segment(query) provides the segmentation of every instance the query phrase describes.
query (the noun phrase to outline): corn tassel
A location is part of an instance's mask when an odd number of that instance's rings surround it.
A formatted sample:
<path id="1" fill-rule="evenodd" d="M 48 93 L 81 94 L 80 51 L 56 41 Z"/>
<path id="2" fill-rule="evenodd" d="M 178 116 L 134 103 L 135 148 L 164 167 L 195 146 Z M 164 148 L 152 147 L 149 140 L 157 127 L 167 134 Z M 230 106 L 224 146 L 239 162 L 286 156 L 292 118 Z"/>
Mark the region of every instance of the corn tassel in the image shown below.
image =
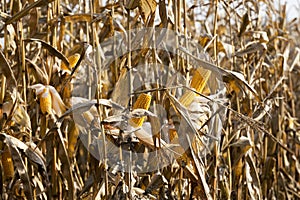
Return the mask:
<path id="1" fill-rule="evenodd" d="M 1 155 L 1 162 L 2 162 L 4 178 L 7 179 L 12 178 L 14 175 L 14 168 L 12 158 L 10 153 L 8 149 L 7 149 L 3 151 Z"/>
<path id="2" fill-rule="evenodd" d="M 133 106 L 133 109 L 143 109 L 148 110 L 150 106 L 151 100 L 151 95 L 142 93 L 142 94 L 139 95 L 136 101 Z M 130 124 L 135 127 L 141 127 L 145 119 L 145 117 L 140 117 L 142 118 L 131 118 L 130 120 Z"/>
<path id="3" fill-rule="evenodd" d="M 52 100 L 51 95 L 49 89 L 50 88 L 45 87 L 43 90 L 42 94 L 40 96 L 40 107 L 43 114 L 51 114 L 52 112 Z"/>
<path id="4" fill-rule="evenodd" d="M 191 82 L 190 87 L 194 89 L 198 92 L 201 93 L 206 85 L 211 73 L 211 71 L 202 69 L 203 68 L 199 68 L 196 70 Z M 190 90 L 187 91 L 187 92 L 183 94 L 179 101 L 186 107 L 187 107 L 192 103 L 194 99 L 197 95 L 196 93 Z"/>
<path id="5" fill-rule="evenodd" d="M 69 68 L 63 61 L 61 65 L 61 70 L 69 71 L 70 72 L 76 65 L 80 58 L 80 54 L 77 53 L 68 57 L 69 64 Z"/>

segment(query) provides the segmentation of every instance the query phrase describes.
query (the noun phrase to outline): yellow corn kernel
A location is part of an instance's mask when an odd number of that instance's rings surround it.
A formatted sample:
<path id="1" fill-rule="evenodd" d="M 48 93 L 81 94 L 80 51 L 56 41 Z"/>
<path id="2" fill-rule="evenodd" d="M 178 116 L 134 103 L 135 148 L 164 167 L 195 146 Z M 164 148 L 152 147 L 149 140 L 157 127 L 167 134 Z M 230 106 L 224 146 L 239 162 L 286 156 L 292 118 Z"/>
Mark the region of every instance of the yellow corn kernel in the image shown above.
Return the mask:
<path id="1" fill-rule="evenodd" d="M 198 92 L 202 92 L 210 76 L 211 72 L 212 71 L 201 69 L 203 68 L 198 68 L 195 72 L 192 79 L 190 86 L 190 87 L 194 89 Z M 197 94 L 192 91 L 188 90 L 187 92 L 183 94 L 183 96 L 179 99 L 180 103 L 187 107 L 192 103 Z"/>
<path id="2" fill-rule="evenodd" d="M 50 92 L 48 88 L 46 87 L 45 87 L 41 95 L 40 96 L 40 107 L 43 114 L 50 114 L 52 111 L 52 100 Z"/>
<path id="3" fill-rule="evenodd" d="M 13 177 L 14 175 L 14 169 L 13 162 L 11 156 L 11 155 L 8 149 L 7 149 L 3 151 L 1 155 L 1 160 L 3 168 L 4 173 L 3 174 L 5 179 L 8 179 Z"/>
<path id="4" fill-rule="evenodd" d="M 74 67 L 75 67 L 77 63 L 80 58 L 80 54 L 77 53 L 68 57 L 69 65 L 70 63 L 69 67 L 63 62 L 62 61 L 61 68 L 63 70 L 71 71 Z"/>
<path id="5" fill-rule="evenodd" d="M 133 109 L 143 109 L 148 110 L 150 106 L 151 100 L 151 95 L 142 93 L 142 94 L 139 95 L 136 101 L 133 106 Z M 133 127 L 138 127 L 142 126 L 143 123 L 145 119 L 145 117 L 140 117 L 142 118 L 131 118 L 130 122 L 132 122 L 131 125 L 135 126 Z"/>
<path id="6" fill-rule="evenodd" d="M 191 85 L 190 86 L 196 90 L 198 92 L 202 92 L 210 76 L 211 72 L 212 71 L 201 69 L 203 68 L 199 68 L 195 71 L 195 75 L 194 73 L 191 83 Z"/>
<path id="7" fill-rule="evenodd" d="M 196 95 L 195 93 L 189 90 L 190 91 L 187 91 L 182 95 L 180 99 L 180 103 L 186 107 L 187 107 L 191 104 L 194 99 Z"/>

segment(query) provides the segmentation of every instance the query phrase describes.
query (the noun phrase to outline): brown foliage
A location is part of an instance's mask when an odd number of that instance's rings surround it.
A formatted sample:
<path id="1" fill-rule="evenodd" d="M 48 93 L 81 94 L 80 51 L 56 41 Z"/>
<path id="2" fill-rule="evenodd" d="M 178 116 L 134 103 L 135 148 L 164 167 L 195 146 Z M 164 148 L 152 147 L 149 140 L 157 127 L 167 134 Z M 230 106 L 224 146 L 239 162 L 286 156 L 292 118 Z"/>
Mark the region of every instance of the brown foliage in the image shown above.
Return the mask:
<path id="1" fill-rule="evenodd" d="M 300 199 L 300 134 L 299 115 L 300 82 L 299 19 L 287 20 L 285 4 L 278 9 L 273 0 L 257 1 L 223 1 L 149 0 L 91 1 L 63 0 L 13 1 L 9 0 L 0 2 L 0 151 L 0 199 Z"/>

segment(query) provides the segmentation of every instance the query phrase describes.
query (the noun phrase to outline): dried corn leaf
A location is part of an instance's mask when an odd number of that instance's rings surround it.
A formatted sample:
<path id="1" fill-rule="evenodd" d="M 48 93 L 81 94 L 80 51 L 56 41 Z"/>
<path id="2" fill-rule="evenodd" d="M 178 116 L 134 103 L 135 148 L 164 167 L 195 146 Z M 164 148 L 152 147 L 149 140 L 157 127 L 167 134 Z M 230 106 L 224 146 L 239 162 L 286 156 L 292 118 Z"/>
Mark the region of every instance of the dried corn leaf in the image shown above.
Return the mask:
<path id="1" fill-rule="evenodd" d="M 255 163 L 253 157 L 252 159 L 252 155 L 247 155 L 246 158 L 246 164 L 245 168 L 246 172 L 246 179 L 247 185 L 250 195 L 252 199 L 262 199 L 262 195 L 261 191 L 262 191 L 260 182 L 260 178 L 258 174 L 257 169 L 255 166 Z"/>
<path id="2" fill-rule="evenodd" d="M 30 118 L 28 114 L 24 108 L 24 106 L 20 105 L 21 104 L 17 101 L 19 100 L 15 100 L 15 102 L 8 101 L 3 104 L 3 113 L 6 113 L 7 116 L 12 116 L 12 120 L 16 122 L 17 124 L 22 126 L 28 128 L 28 130 L 31 130 L 31 122 Z"/>
<path id="3" fill-rule="evenodd" d="M 61 166 L 63 178 L 66 179 L 66 184 L 67 182 L 66 188 L 67 186 L 67 191 L 68 199 L 74 199 L 75 193 L 75 189 L 74 191 L 75 185 L 72 170 L 70 170 L 71 168 L 71 164 L 68 156 L 68 152 L 66 147 L 65 145 L 65 141 L 62 133 L 60 129 L 61 128 L 55 127 L 54 128 L 49 130 L 49 131 L 43 139 L 47 141 L 47 140 L 51 138 L 49 137 L 53 135 L 57 138 L 58 144 L 55 144 L 59 146 L 58 157 L 60 161 L 61 159 L 62 166 Z"/>
<path id="4" fill-rule="evenodd" d="M 72 15 L 69 15 L 64 17 L 65 21 L 65 22 L 70 23 L 70 22 L 75 23 L 82 22 L 86 22 L 90 23 L 92 20 L 91 15 L 89 14 L 76 14 Z"/>
<path id="5" fill-rule="evenodd" d="M 5 135 L 6 138 L 10 138 L 8 139 L 19 149 L 23 151 L 30 162 L 35 164 L 39 167 L 38 168 L 42 170 L 42 175 L 44 175 L 46 181 L 47 180 L 48 180 L 46 167 L 45 163 L 45 159 L 43 155 L 40 151 L 33 142 L 26 144 L 14 137 L 7 135 Z"/>
<path id="6" fill-rule="evenodd" d="M 152 176 L 151 181 L 145 190 L 145 194 L 152 193 L 152 191 L 160 188 L 163 187 L 163 186 L 168 184 L 168 182 L 166 178 L 159 172 L 157 173 Z"/>
<path id="7" fill-rule="evenodd" d="M 59 157 L 62 162 L 62 170 L 64 177 L 67 181 L 68 189 L 68 197 L 69 199 L 73 199 L 75 195 L 75 189 L 74 191 L 75 184 L 72 172 L 70 169 L 71 169 L 71 165 L 66 148 L 65 144 L 64 139 L 60 130 L 61 129 L 57 129 L 56 132 L 58 136 L 59 140 L 58 139 L 60 146 L 58 153 Z"/>
<path id="8" fill-rule="evenodd" d="M 40 67 L 35 63 L 31 60 L 26 58 L 25 60 L 31 64 L 30 67 L 32 67 L 34 69 L 34 73 L 33 73 L 35 76 L 37 80 L 37 82 L 39 82 L 46 85 L 47 84 L 49 83 L 49 79 L 48 75 L 44 70 L 40 69 Z"/>
<path id="9" fill-rule="evenodd" d="M 1 64 L 0 70 L 0 74 L 4 74 L 4 75 L 7 79 L 9 83 L 11 83 L 15 86 L 17 86 L 17 82 L 15 78 L 14 74 L 10 65 L 9 64 L 2 51 L 0 51 L 0 66 Z"/>
<path id="10" fill-rule="evenodd" d="M 205 175 L 204 168 L 200 163 L 193 150 L 191 150 L 191 154 L 192 154 L 193 161 L 195 164 L 197 171 L 199 175 L 201 183 L 200 181 L 199 183 L 203 189 L 205 193 L 205 197 L 209 200 L 212 200 L 212 198 L 211 194 L 210 189 L 206 180 Z M 188 135 L 187 136 L 187 140 L 189 144 L 189 146 L 192 146 L 191 141 Z"/>
<path id="11" fill-rule="evenodd" d="M 259 51 L 260 52 L 264 50 L 267 50 L 267 46 L 266 43 L 263 43 L 259 41 L 256 41 L 248 43 L 244 49 L 241 49 L 237 51 L 235 55 L 240 57 L 247 54 L 255 53 Z"/>
<path id="12" fill-rule="evenodd" d="M 129 1 L 126 0 L 126 4 L 125 7 L 130 10 L 132 10 L 138 7 L 140 0 L 127 0 Z"/>
<path id="13" fill-rule="evenodd" d="M 213 72 L 214 73 L 219 77 L 217 78 L 222 78 L 225 82 L 229 82 L 230 80 L 234 80 L 239 88 L 243 88 L 243 86 L 250 90 L 250 91 L 255 97 L 259 102 L 260 100 L 260 99 L 256 91 L 251 85 L 247 83 L 244 77 L 241 73 L 229 70 L 223 69 L 215 65 L 196 57 L 190 53 L 185 49 L 181 47 L 179 49 L 188 55 L 200 64 L 201 66 L 202 67 Z M 224 78 L 225 76 L 225 80 Z"/>
<path id="14" fill-rule="evenodd" d="M 115 88 L 112 94 L 112 100 L 118 104 L 124 107 L 127 107 L 130 98 L 129 93 L 130 95 L 129 87 L 129 83 L 127 70 L 124 68 L 123 68 L 119 77 L 119 79 L 116 84 L 115 87 Z"/>
<path id="15" fill-rule="evenodd" d="M 156 12 L 155 11 L 157 6 L 157 4 L 155 0 L 139 0 L 138 3 L 139 10 L 144 21 L 144 23 L 146 23 L 148 19 L 148 17 L 152 15 L 152 14 Z"/>
<path id="16" fill-rule="evenodd" d="M 30 10 L 34 8 L 45 6 L 49 3 L 53 2 L 55 0 L 39 0 L 30 4 L 25 8 L 20 10 L 21 11 L 17 13 L 10 18 L 5 22 L 6 24 L 7 25 L 11 23 L 15 22 L 21 18 L 29 14 Z"/>
<path id="17" fill-rule="evenodd" d="M 117 110 L 124 110 L 124 107 L 121 106 L 111 100 L 103 99 L 95 100 L 89 100 L 84 98 L 78 97 L 72 97 L 71 99 L 71 103 L 72 107 L 65 112 L 61 117 L 62 118 L 63 118 L 69 115 L 76 115 L 89 111 L 92 107 L 92 110 L 91 111 L 94 116 L 98 115 L 97 112 L 96 107 L 93 108 L 94 105 L 95 107 L 97 103 L 104 106 L 116 109 Z"/>
<path id="18" fill-rule="evenodd" d="M 12 137 L 4 133 L 1 133 L 0 136 L 2 140 L 6 143 L 10 152 L 11 156 L 13 160 L 13 163 L 16 168 L 24 186 L 24 192 L 27 199 L 33 199 L 33 195 L 32 191 L 31 182 L 28 174 L 27 169 L 24 162 L 21 154 L 16 145 L 20 144 L 24 145 L 23 144 L 22 142 L 16 139 L 13 141 L 12 142 Z"/>
<path id="19" fill-rule="evenodd" d="M 250 22 L 248 12 L 246 12 L 243 17 L 242 19 L 242 23 L 240 27 L 239 34 L 238 32 L 238 37 L 241 37 L 244 33 L 246 29 Z"/>
<path id="20" fill-rule="evenodd" d="M 38 39 L 30 38 L 31 39 L 27 39 L 24 41 L 34 42 L 38 42 L 42 44 L 42 47 L 48 50 L 50 54 L 53 54 L 51 55 L 55 56 L 60 59 L 64 62 L 66 66 L 69 66 L 69 62 L 67 58 L 60 52 L 54 47 L 46 42 L 42 40 Z"/>
<path id="21" fill-rule="evenodd" d="M 165 1 L 159 1 L 159 13 L 162 25 L 162 28 L 167 28 L 168 24 L 168 20 L 167 7 Z"/>

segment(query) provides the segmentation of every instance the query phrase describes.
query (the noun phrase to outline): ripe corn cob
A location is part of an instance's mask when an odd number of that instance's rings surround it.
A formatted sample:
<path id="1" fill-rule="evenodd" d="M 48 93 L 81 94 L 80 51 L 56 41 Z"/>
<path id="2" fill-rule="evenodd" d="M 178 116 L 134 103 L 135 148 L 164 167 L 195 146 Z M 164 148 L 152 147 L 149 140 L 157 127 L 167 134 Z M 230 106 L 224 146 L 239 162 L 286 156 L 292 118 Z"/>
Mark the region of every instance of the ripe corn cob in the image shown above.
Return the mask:
<path id="1" fill-rule="evenodd" d="M 40 107 L 43 114 L 51 114 L 52 112 L 52 98 L 48 87 L 46 87 L 42 90 L 44 91 L 40 94 Z"/>
<path id="2" fill-rule="evenodd" d="M 133 109 L 143 109 L 148 110 L 150 106 L 151 100 L 151 95 L 142 93 L 142 94 L 139 95 L 136 101 L 133 106 Z M 142 118 L 131 118 L 130 120 L 130 124 L 135 127 L 141 127 L 145 119 L 145 117 L 140 117 Z"/>
<path id="3" fill-rule="evenodd" d="M 1 155 L 1 160 L 3 168 L 4 173 L 3 174 L 5 179 L 12 178 L 14 175 L 14 169 L 13 162 L 11 156 L 11 155 L 8 149 L 7 149 L 3 151 Z"/>
<path id="4" fill-rule="evenodd" d="M 190 86 L 192 88 L 196 91 L 200 93 L 202 93 L 206 85 L 211 73 L 211 71 L 205 70 L 201 68 L 198 68 L 195 72 L 192 79 Z M 178 136 L 177 132 L 180 128 L 180 119 L 176 114 L 172 116 L 172 119 L 176 129 L 172 131 L 169 131 L 169 136 L 171 141 L 182 145 L 186 145 L 187 144 L 183 144 L 188 141 L 182 142 L 181 140 L 181 144 L 178 138 L 184 136 Z M 192 103 L 197 95 L 196 93 L 190 90 L 187 90 L 182 96 L 179 100 L 181 104 L 185 106 L 185 107 L 189 107 Z M 174 149 L 180 156 L 176 159 L 179 164 L 181 165 L 184 163 L 191 167 L 192 168 L 194 167 L 189 165 L 191 165 L 192 164 L 188 161 L 193 159 L 189 159 L 189 156 L 182 147 L 183 146 L 181 146 Z M 198 145 L 194 144 L 199 142 L 200 141 L 195 141 L 195 139 L 193 139 L 192 144 L 192 148 L 196 149 L 194 148 Z"/>
<path id="5" fill-rule="evenodd" d="M 71 123 L 73 124 L 69 127 L 68 136 L 68 153 L 69 157 L 73 157 L 74 155 L 76 145 L 79 134 L 79 130 L 76 126 L 75 123 Z"/>
<path id="6" fill-rule="evenodd" d="M 80 57 L 80 54 L 77 53 L 68 57 L 69 65 L 70 63 L 69 67 L 67 66 L 66 65 L 64 62 L 62 62 L 61 67 L 62 70 L 71 71 L 76 65 Z"/>
<path id="7" fill-rule="evenodd" d="M 201 69 L 203 68 L 199 68 L 196 70 L 191 82 L 190 87 L 194 89 L 198 92 L 202 92 L 210 76 L 211 72 L 212 71 Z M 197 95 L 195 92 L 188 90 L 187 92 L 183 94 L 179 101 L 186 107 L 187 107 L 192 103 L 194 99 Z"/>

